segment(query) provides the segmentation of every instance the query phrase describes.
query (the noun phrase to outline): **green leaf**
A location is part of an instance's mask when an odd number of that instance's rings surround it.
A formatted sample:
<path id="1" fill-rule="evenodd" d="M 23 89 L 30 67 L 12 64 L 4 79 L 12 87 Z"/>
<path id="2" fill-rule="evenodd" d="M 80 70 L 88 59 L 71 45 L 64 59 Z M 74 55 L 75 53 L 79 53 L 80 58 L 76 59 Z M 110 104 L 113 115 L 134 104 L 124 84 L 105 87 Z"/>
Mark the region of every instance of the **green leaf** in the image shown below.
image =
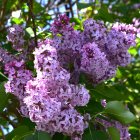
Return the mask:
<path id="1" fill-rule="evenodd" d="M 121 122 L 121 123 L 128 124 L 132 122 L 136 119 L 134 115 L 127 109 L 126 108 L 123 104 L 122 102 L 118 101 L 111 101 L 109 102 L 108 102 L 105 108 L 105 113 L 106 113 L 113 118 Z"/>
<path id="2" fill-rule="evenodd" d="M 36 131 L 36 135 L 35 133 L 37 140 L 51 140 L 51 138 L 49 134 L 45 132 L 39 131 L 37 133 Z"/>
<path id="3" fill-rule="evenodd" d="M 21 18 L 12 17 L 11 19 L 11 23 L 14 24 L 21 24 L 25 21 Z"/>
<path id="4" fill-rule="evenodd" d="M 71 18 L 70 21 L 72 24 L 73 22 L 77 25 L 81 25 L 82 24 L 80 19 L 76 18 Z"/>
<path id="5" fill-rule="evenodd" d="M 120 135 L 119 130 L 113 127 L 109 127 L 108 130 L 110 137 L 111 135 L 111 140 L 120 140 Z"/>
<path id="6" fill-rule="evenodd" d="M 138 53 L 139 52 L 135 49 L 137 48 L 131 47 L 128 51 L 131 55 L 136 56 Z"/>
<path id="7" fill-rule="evenodd" d="M 26 28 L 26 32 L 30 37 L 34 37 L 34 33 L 31 27 L 27 27 L 29 28 Z"/>
<path id="8" fill-rule="evenodd" d="M 8 94 L 5 93 L 4 82 L 0 84 L 0 111 L 1 113 L 6 106 L 8 101 Z"/>
<path id="9" fill-rule="evenodd" d="M 97 131 L 93 130 L 94 131 L 89 130 L 87 134 L 86 132 L 83 136 L 82 140 L 108 140 L 108 136 L 106 132 L 101 131 Z"/>
<path id="10" fill-rule="evenodd" d="M 88 105 L 79 109 L 81 113 L 82 112 L 82 113 L 89 113 L 91 116 L 98 114 L 99 112 L 102 112 L 104 108 L 102 106 L 101 104 L 100 101 L 99 102 L 95 101 L 93 99 L 90 100 L 89 103 L 87 104 Z M 81 109 L 81 110 L 80 109 Z"/>
<path id="11" fill-rule="evenodd" d="M 94 3 L 77 3 L 77 8 L 80 10 L 88 7 L 93 6 Z"/>
<path id="12" fill-rule="evenodd" d="M 27 133 L 24 137 L 20 138 L 18 136 L 18 139 L 13 139 L 16 140 L 51 140 L 51 138 L 49 134 L 45 132 L 39 131 L 34 132 L 36 133 L 29 133 L 27 136 Z"/>
<path id="13" fill-rule="evenodd" d="M 8 79 L 1 71 L 0 73 L 0 81 L 3 80 L 1 81 L 8 80 Z"/>
<path id="14" fill-rule="evenodd" d="M 24 125 L 25 126 L 20 126 L 16 128 L 10 133 L 6 136 L 6 140 L 21 140 L 19 139 L 15 139 L 23 136 L 27 133 L 29 133 L 29 131 L 30 131 L 28 127 Z"/>
<path id="15" fill-rule="evenodd" d="M 41 12 L 41 11 L 45 9 L 41 6 L 41 4 L 35 1 L 34 0 L 34 4 L 33 13 L 37 14 Z"/>
<path id="16" fill-rule="evenodd" d="M 114 100 L 123 100 L 128 98 L 122 93 L 117 90 L 112 86 L 107 86 L 102 84 L 100 85 L 99 85 L 95 88 L 91 89 L 92 92 L 93 90 L 93 94 L 96 98 L 103 99 L 103 98 L 109 100 L 109 101 Z"/>
<path id="17" fill-rule="evenodd" d="M 85 131 L 83 135 L 82 140 L 108 140 L 109 138 L 108 134 L 104 131 L 96 130 L 94 129 L 96 129 L 93 123 L 90 123 L 89 126 Z"/>
<path id="18" fill-rule="evenodd" d="M 114 20 L 112 14 L 111 15 L 108 11 L 108 7 L 106 5 L 102 5 L 102 6 L 98 12 L 97 16 L 95 16 L 95 18 L 103 20 L 106 22 L 106 21 L 110 22 L 114 22 Z"/>

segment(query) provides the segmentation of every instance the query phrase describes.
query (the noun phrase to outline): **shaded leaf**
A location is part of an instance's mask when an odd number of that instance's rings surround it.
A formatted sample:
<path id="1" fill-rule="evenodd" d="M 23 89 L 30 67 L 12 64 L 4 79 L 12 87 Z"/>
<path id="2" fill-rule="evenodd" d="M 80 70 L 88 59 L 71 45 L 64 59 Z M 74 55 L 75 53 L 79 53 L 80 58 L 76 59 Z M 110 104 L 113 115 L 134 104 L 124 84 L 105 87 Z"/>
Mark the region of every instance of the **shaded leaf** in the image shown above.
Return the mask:
<path id="1" fill-rule="evenodd" d="M 5 91 L 4 84 L 4 82 L 0 84 L 0 112 L 3 111 L 3 110 L 6 106 L 8 102 L 8 95 Z"/>
<path id="2" fill-rule="evenodd" d="M 120 140 L 120 135 L 119 130 L 113 127 L 109 127 L 108 130 L 110 137 L 111 135 L 111 140 Z"/>
<path id="3" fill-rule="evenodd" d="M 109 102 L 108 102 L 105 108 L 105 113 L 106 113 L 113 118 L 121 122 L 122 123 L 127 124 L 132 122 L 136 119 L 134 115 L 127 109 L 126 108 L 123 104 L 122 102 L 118 101 L 111 101 Z"/>
<path id="4" fill-rule="evenodd" d="M 77 3 L 77 8 L 80 10 L 88 7 L 93 6 L 94 3 Z"/>

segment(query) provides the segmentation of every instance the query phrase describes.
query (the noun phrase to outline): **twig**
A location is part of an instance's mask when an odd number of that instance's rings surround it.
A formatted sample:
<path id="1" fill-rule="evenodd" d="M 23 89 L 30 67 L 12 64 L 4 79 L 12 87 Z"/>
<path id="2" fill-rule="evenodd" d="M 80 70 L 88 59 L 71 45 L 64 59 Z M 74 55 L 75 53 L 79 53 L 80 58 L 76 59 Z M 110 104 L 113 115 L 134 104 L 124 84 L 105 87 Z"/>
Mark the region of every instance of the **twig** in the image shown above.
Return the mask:
<path id="1" fill-rule="evenodd" d="M 72 17 L 74 17 L 74 15 L 72 5 L 71 0 L 67 1 L 69 2 L 69 7 L 71 14 Z"/>
<path id="2" fill-rule="evenodd" d="M 65 8 L 66 10 L 64 11 L 68 11 L 69 9 L 67 5 L 68 4 L 65 4 Z M 69 18 L 69 12 L 66 12 L 66 14 Z"/>
<path id="3" fill-rule="evenodd" d="M 33 0 L 28 0 L 29 14 L 31 16 L 32 22 L 33 28 L 32 26 L 34 34 L 35 42 L 36 48 L 38 46 L 37 39 L 36 28 L 35 21 L 35 17 L 33 13 Z"/>
<path id="4" fill-rule="evenodd" d="M 1 27 L 4 21 L 4 17 L 6 9 L 7 1 L 8 0 L 3 0 L 3 5 L 1 9 L 0 15 L 1 15 L 0 19 L 1 23 L 0 21 L 0 25 Z"/>
<path id="5" fill-rule="evenodd" d="M 101 3 L 101 8 L 103 4 L 103 0 L 101 0 L 100 5 Z"/>
<path id="6" fill-rule="evenodd" d="M 78 7 L 77 6 L 77 11 L 78 19 L 80 17 Z M 76 0 L 76 5 L 78 5 L 78 0 Z"/>
<path id="7" fill-rule="evenodd" d="M 48 0 L 48 2 L 45 6 L 45 8 L 48 8 L 50 6 L 51 0 Z"/>

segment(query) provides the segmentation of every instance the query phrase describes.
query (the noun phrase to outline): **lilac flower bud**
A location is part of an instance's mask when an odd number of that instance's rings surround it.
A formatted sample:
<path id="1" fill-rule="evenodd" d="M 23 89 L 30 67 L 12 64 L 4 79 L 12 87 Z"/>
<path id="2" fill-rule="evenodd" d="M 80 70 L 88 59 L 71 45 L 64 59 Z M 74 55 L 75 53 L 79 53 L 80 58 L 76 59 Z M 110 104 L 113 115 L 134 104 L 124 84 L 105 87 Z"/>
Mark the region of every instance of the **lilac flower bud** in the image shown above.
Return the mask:
<path id="1" fill-rule="evenodd" d="M 104 107 L 106 107 L 106 103 L 107 105 L 106 100 L 107 99 L 103 99 L 102 101 L 101 99 L 101 105 Z"/>

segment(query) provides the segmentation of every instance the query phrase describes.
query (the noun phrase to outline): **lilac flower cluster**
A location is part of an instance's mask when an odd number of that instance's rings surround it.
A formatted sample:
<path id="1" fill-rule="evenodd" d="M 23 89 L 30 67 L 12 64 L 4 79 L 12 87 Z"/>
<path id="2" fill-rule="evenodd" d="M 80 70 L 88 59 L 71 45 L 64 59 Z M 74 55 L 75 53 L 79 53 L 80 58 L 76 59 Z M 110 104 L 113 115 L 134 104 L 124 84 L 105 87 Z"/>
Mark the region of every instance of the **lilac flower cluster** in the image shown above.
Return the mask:
<path id="1" fill-rule="evenodd" d="M 72 25 L 69 24 L 70 19 L 68 19 L 70 18 L 65 15 L 60 15 L 58 19 L 55 20 L 51 27 L 51 29 L 53 34 L 62 34 L 66 32 L 64 31 L 69 31 L 67 32 L 72 31 L 73 31 Z"/>
<path id="2" fill-rule="evenodd" d="M 51 29 L 53 33 L 54 37 L 53 36 L 53 41 L 52 46 L 56 48 L 58 53 L 58 59 L 62 67 L 66 68 L 67 70 L 71 71 L 71 70 L 70 66 L 74 64 L 73 63 L 74 61 L 75 65 L 78 65 L 79 62 L 76 61 L 80 58 L 80 51 L 82 47 L 81 34 L 80 32 L 73 29 L 73 24 L 72 26 L 69 22 L 69 18 L 67 16 L 63 15 L 62 15 L 57 19 L 56 19 L 52 25 Z"/>
<path id="3" fill-rule="evenodd" d="M 94 42 L 97 44 L 100 49 L 104 51 L 104 47 L 106 42 L 107 42 L 107 37 L 106 39 L 107 33 L 107 28 L 105 26 L 103 21 L 96 21 L 90 18 L 90 19 L 84 21 L 83 25 L 84 29 L 83 33 L 82 31 L 83 43 L 85 44 L 89 42 L 91 43 Z"/>
<path id="4" fill-rule="evenodd" d="M 37 77 L 32 80 L 28 81 L 26 87 L 26 92 L 28 95 L 24 99 L 25 104 L 26 104 L 29 111 L 29 116 L 32 121 L 36 123 L 37 127 L 35 127 L 39 130 L 41 130 L 49 132 L 53 134 L 56 132 L 61 132 L 72 137 L 73 140 L 77 140 L 78 139 L 80 140 L 84 130 L 87 126 L 87 122 L 86 121 L 82 115 L 76 111 L 75 106 L 85 106 L 88 102 L 90 97 L 88 92 L 83 85 L 74 85 L 69 83 L 70 78 L 70 74 L 64 69 L 60 66 L 59 62 L 57 59 L 57 52 L 55 48 L 51 46 L 49 41 L 47 40 L 44 44 L 44 42 L 39 43 L 40 45 L 38 49 L 37 47 L 34 53 L 35 57 L 35 61 L 34 62 L 37 74 Z"/>
<path id="5" fill-rule="evenodd" d="M 13 25 L 10 29 L 9 27 L 7 38 L 7 40 L 11 42 L 14 49 L 18 51 L 22 51 L 23 50 L 24 42 L 25 42 L 23 36 L 24 38 L 24 32 L 22 27 L 18 25 Z"/>
<path id="6" fill-rule="evenodd" d="M 103 119 L 97 118 L 97 122 L 99 122 L 103 125 L 106 130 L 106 132 L 109 127 L 113 127 L 117 129 L 118 129 L 118 130 L 120 134 L 120 140 L 130 140 L 131 139 L 130 136 L 131 136 L 128 130 L 128 126 L 126 125 L 124 125 L 119 122 L 114 120 L 110 120 L 110 119 L 104 116 L 106 119 L 107 120 Z M 101 101 L 102 106 L 105 107 L 106 105 L 106 100 L 105 99 Z"/>
<path id="7" fill-rule="evenodd" d="M 114 76 L 116 72 L 117 66 L 125 66 L 130 63 L 130 56 L 127 51 L 131 45 L 135 45 L 136 29 L 132 25 L 128 25 L 116 23 L 109 30 L 102 21 L 96 21 L 92 19 L 87 20 L 83 23 L 84 31 L 77 31 L 73 29 L 74 23 L 71 24 L 69 18 L 62 14 L 58 19 L 55 20 L 51 27 L 53 35 L 52 40 L 48 39 L 38 42 L 38 46 L 33 53 L 34 55 L 34 67 L 36 71 L 36 77 L 33 78 L 31 71 L 27 70 L 22 58 L 24 59 L 22 53 L 19 59 L 13 58 L 11 62 L 9 60 L 11 57 L 7 54 L 0 50 L 0 59 L 5 63 L 5 71 L 8 75 L 8 81 L 5 85 L 6 91 L 12 93 L 19 99 L 21 108 L 20 111 L 24 116 L 29 117 L 32 121 L 36 123 L 36 129 L 46 131 L 52 134 L 59 132 L 64 134 L 70 136 L 72 140 L 81 140 L 84 129 L 88 127 L 88 122 L 90 118 L 88 114 L 82 115 L 76 109 L 77 106 L 85 106 L 89 102 L 90 96 L 88 90 L 83 85 L 79 84 L 79 74 L 83 72 L 92 78 L 94 83 L 99 83 Z M 25 42 L 23 38 L 24 35 L 23 30 L 20 26 L 14 25 L 9 31 L 7 38 L 13 44 L 13 48 L 21 52 L 25 52 L 26 56 L 29 52 L 23 50 Z M 126 135 L 127 129 L 116 121 L 113 121 L 113 126 L 120 128 L 122 133 L 121 136 L 123 139 Z M 28 46 L 32 46 L 30 51 L 34 50 L 33 43 Z M 105 101 L 101 103 L 105 106 Z"/>
<path id="8" fill-rule="evenodd" d="M 88 43 L 84 45 L 81 51 L 82 51 L 81 66 L 81 70 L 92 75 L 92 78 L 95 80 L 93 81 L 97 83 L 105 79 L 112 77 L 115 73 L 114 71 L 111 71 L 111 68 L 112 66 L 109 61 L 108 61 L 104 52 L 100 52 L 102 51 L 97 47 L 97 43 L 96 45 L 93 41 L 93 43 Z"/>
<path id="9" fill-rule="evenodd" d="M 129 48 L 131 46 L 135 46 L 136 44 L 135 40 L 137 31 L 135 27 L 134 26 L 129 24 L 130 25 L 127 25 L 123 23 L 124 24 L 120 23 L 122 24 L 118 23 L 115 23 L 112 28 L 113 29 L 116 31 L 117 31 L 121 32 L 124 36 L 124 43 L 126 48 Z"/>
<path id="10" fill-rule="evenodd" d="M 5 49 L 1 48 L 0 49 L 0 62 L 3 62 L 1 63 L 6 64 L 10 62 L 11 61 L 15 60 L 15 56 L 12 55 L 8 53 Z"/>
<path id="11" fill-rule="evenodd" d="M 57 49 L 58 55 L 58 59 L 62 67 L 66 68 L 66 69 L 72 73 L 73 72 L 77 71 L 77 74 L 81 72 L 78 71 L 82 71 L 84 72 L 92 77 L 94 83 L 98 83 L 115 76 L 117 66 L 125 66 L 129 64 L 131 59 L 130 54 L 126 51 L 128 50 L 130 46 L 134 46 L 135 44 L 136 32 L 136 28 L 131 25 L 116 23 L 109 29 L 105 27 L 104 22 L 91 19 L 86 20 L 83 24 L 84 29 L 83 32 L 77 31 L 73 30 L 75 29 L 70 29 L 74 26 L 70 24 L 68 19 L 63 15 L 58 18 L 58 20 L 55 20 L 54 24 L 52 24 L 52 28 L 51 28 L 54 36 L 53 39 L 53 43 L 52 45 Z M 70 69 L 69 65 L 72 66 L 73 69 Z M 58 31 L 59 27 L 61 27 L 60 30 L 59 29 Z"/>
<path id="12" fill-rule="evenodd" d="M 6 92 L 9 92 L 13 94 L 19 99 L 21 108 L 21 113 L 25 116 L 29 115 L 28 114 L 27 108 L 23 102 L 23 98 L 26 96 L 25 93 L 25 86 L 28 80 L 32 79 L 32 73 L 28 70 L 25 69 L 25 66 L 23 61 L 19 61 L 13 60 L 15 61 L 10 62 L 5 65 L 5 73 L 9 74 L 8 75 L 8 79 L 9 79 L 7 83 L 5 85 Z"/>

